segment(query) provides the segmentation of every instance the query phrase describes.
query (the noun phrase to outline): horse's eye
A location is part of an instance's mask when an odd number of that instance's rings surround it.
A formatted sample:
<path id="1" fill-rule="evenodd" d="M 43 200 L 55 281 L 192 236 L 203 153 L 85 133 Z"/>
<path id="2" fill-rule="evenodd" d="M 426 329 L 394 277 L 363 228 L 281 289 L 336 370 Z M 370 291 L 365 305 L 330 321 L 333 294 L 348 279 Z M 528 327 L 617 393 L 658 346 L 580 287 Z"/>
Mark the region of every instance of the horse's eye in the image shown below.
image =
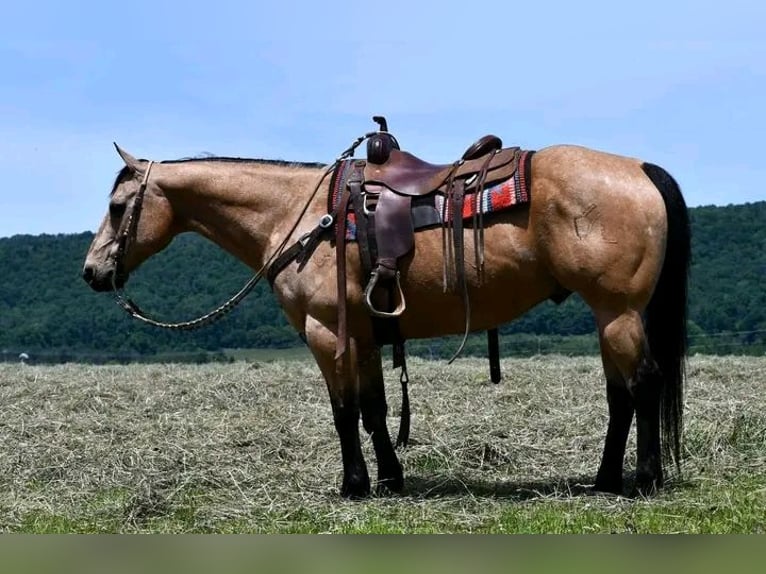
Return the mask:
<path id="1" fill-rule="evenodd" d="M 110 203 L 109 208 L 110 217 L 117 219 L 121 218 L 124 214 L 127 206 L 123 203 Z"/>

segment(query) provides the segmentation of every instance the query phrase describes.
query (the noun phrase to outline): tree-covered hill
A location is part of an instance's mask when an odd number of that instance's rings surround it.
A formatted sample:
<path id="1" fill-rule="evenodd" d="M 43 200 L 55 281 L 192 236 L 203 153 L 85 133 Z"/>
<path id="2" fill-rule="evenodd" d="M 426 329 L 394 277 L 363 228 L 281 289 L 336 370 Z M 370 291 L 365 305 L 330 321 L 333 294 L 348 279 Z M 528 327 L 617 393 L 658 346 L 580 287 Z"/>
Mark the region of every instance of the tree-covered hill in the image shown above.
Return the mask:
<path id="1" fill-rule="evenodd" d="M 81 267 L 92 233 L 62 235 L 16 236 L 0 240 L 0 351 L 6 358 L 17 357 L 20 351 L 59 359 L 106 356 L 130 356 L 163 353 L 215 352 L 223 349 L 267 347 L 279 348 L 302 344 L 287 323 L 266 285 L 261 285 L 223 321 L 194 332 L 169 332 L 140 324 L 119 310 L 109 295 L 93 293 L 80 278 Z M 690 331 L 692 352 L 760 352 L 766 350 L 766 213 L 766 201 L 751 204 L 721 207 L 691 208 L 693 261 L 690 289 Z M 181 235 L 167 250 L 146 263 L 130 280 L 129 292 L 145 310 L 171 320 L 185 320 L 210 310 L 239 289 L 251 275 L 250 270 L 210 243 L 194 235 Z M 504 335 L 515 342 L 514 350 L 534 352 L 542 339 L 549 344 L 561 336 L 591 335 L 594 329 L 590 313 L 576 296 L 559 307 L 548 302 L 501 329 Z M 434 352 L 434 342 L 413 346 Z M 478 338 L 470 348 L 482 353 L 483 345 Z M 595 348 L 595 338 L 588 336 L 588 348 Z"/>
<path id="2" fill-rule="evenodd" d="M 260 284 L 241 305 L 220 322 L 196 331 L 182 332 L 168 331 L 141 324 L 128 316 L 116 305 L 110 295 L 92 292 L 81 279 L 81 270 L 85 254 L 92 239 L 91 232 L 72 235 L 17 236 L 0 239 L 0 350 L 35 353 L 57 353 L 63 349 L 76 356 L 87 354 L 152 354 L 171 351 L 188 352 L 200 350 L 212 351 L 224 348 L 281 347 L 299 344 L 300 340 L 286 323 L 267 286 Z M 251 275 L 250 270 L 209 242 L 193 235 L 182 235 L 165 251 L 149 261 L 132 276 L 127 290 L 142 308 L 165 319 L 184 320 L 208 311 L 237 291 Z"/>

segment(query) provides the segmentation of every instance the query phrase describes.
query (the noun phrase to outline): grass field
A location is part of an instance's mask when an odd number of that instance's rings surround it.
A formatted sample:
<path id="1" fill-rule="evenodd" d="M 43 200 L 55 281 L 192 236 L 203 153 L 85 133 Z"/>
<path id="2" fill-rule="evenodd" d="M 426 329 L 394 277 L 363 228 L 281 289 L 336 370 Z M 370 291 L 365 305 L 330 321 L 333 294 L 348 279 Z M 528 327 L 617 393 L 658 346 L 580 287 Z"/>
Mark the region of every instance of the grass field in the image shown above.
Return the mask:
<path id="1" fill-rule="evenodd" d="M 0 365 L 0 531 L 11 532 L 766 532 L 766 359 L 737 357 L 693 358 L 688 367 L 685 456 L 681 474 L 672 473 L 666 491 L 649 501 L 598 495 L 589 492 L 599 460 L 606 424 L 606 401 L 598 359 L 547 357 L 503 361 L 505 380 L 499 385 L 489 384 L 484 360 L 464 359 L 453 365 L 412 359 L 410 367 L 413 426 L 411 445 L 400 453 L 406 476 L 405 493 L 349 503 L 339 497 L 340 455 L 324 385 L 314 364 L 306 360 L 248 361 L 212 365 L 62 366 Z M 386 373 L 392 432 L 397 430 L 400 393 L 395 372 Z M 373 477 L 376 473 L 370 443 L 365 434 L 365 453 Z M 629 481 L 634 461 L 633 433 L 626 468 Z"/>

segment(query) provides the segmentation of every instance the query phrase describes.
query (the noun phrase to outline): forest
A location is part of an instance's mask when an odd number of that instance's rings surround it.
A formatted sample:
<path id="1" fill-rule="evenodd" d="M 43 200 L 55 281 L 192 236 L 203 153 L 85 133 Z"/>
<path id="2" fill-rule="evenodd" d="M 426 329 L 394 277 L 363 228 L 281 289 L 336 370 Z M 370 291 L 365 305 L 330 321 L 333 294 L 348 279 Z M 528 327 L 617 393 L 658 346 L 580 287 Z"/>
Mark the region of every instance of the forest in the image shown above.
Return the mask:
<path id="1" fill-rule="evenodd" d="M 39 362 L 159 360 L 197 361 L 227 360 L 229 350 L 297 347 L 303 344 L 287 323 L 267 284 L 261 284 L 228 316 L 213 325 L 191 332 L 171 332 L 140 324 L 123 312 L 108 294 L 93 293 L 80 278 L 82 262 L 93 235 L 87 232 L 75 234 L 0 237 L 0 360 L 17 360 L 22 351 Z M 693 262 L 691 271 L 689 309 L 689 341 L 691 354 L 765 354 L 766 346 L 766 201 L 748 204 L 691 208 Z M 217 247 L 196 235 L 181 235 L 169 247 L 134 273 L 127 289 L 144 310 L 168 320 L 186 320 L 211 310 L 238 290 L 253 272 Z M 575 295 L 560 306 L 547 302 L 501 328 L 503 355 L 521 356 L 542 353 L 586 354 L 598 351 L 591 312 Z M 457 344 L 453 338 L 409 342 L 409 352 L 430 357 L 447 357 Z M 466 354 L 484 354 L 485 340 L 478 334 L 472 337 Z"/>

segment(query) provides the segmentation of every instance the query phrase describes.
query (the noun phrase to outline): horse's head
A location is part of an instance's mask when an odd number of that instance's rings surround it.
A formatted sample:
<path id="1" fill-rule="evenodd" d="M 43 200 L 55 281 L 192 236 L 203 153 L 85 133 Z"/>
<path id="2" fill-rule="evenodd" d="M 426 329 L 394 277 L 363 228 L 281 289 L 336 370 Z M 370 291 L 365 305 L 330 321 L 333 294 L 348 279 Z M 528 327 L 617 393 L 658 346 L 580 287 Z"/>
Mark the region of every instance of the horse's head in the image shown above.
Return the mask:
<path id="1" fill-rule="evenodd" d="M 131 272 L 145 260 L 165 247 L 173 237 L 173 212 L 169 202 L 153 177 L 152 162 L 137 159 L 114 144 L 125 165 L 116 178 L 110 197 L 109 207 L 87 253 L 83 270 L 83 278 L 95 291 L 106 291 L 122 287 Z"/>

